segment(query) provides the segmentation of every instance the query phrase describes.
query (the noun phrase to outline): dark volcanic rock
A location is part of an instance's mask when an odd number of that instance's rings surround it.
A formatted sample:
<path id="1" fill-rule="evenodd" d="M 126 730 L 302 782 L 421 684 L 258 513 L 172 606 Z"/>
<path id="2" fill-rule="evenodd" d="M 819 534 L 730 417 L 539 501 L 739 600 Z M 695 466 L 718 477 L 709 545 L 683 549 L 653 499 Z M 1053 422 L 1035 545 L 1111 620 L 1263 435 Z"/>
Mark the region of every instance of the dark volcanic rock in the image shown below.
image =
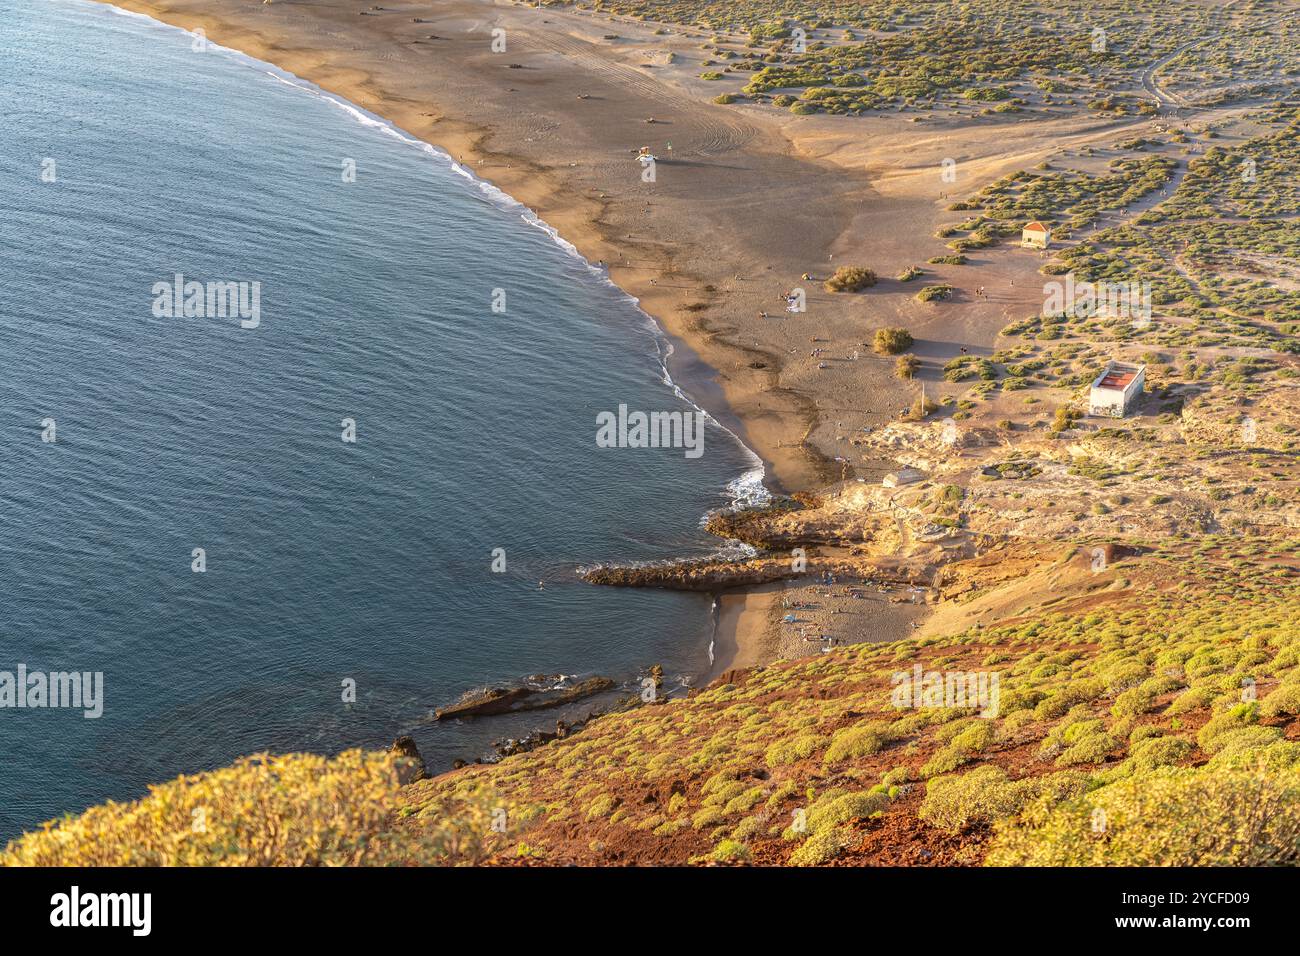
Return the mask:
<path id="1" fill-rule="evenodd" d="M 561 706 L 603 692 L 614 689 L 617 684 L 609 678 L 597 676 L 586 679 L 571 687 L 548 691 L 535 692 L 532 696 L 520 703 L 514 710 L 521 711 L 540 709 Z"/>
<path id="2" fill-rule="evenodd" d="M 467 716 L 482 716 L 506 713 L 510 712 L 517 703 L 535 692 L 529 687 L 504 688 L 494 687 L 468 694 L 457 703 L 449 707 L 435 709 L 435 715 L 438 720 Z"/>
<path id="3" fill-rule="evenodd" d="M 390 753 L 402 758 L 398 766 L 398 773 L 399 783 L 403 785 L 423 779 L 428 775 L 421 753 L 412 737 L 405 735 L 396 739 L 389 749 Z"/>
<path id="4" fill-rule="evenodd" d="M 502 757 L 530 751 L 553 740 L 562 739 L 581 730 L 589 720 L 601 715 L 599 711 L 593 711 L 583 718 L 571 724 L 558 719 L 554 733 L 538 729 L 519 739 L 513 738 L 497 741 L 493 745 L 497 754 Z"/>
<path id="5" fill-rule="evenodd" d="M 757 559 L 743 562 L 694 561 L 657 565 L 631 566 L 602 566 L 589 569 L 581 573 L 582 580 L 592 584 L 627 587 L 652 587 L 692 591 L 714 592 L 736 587 L 757 585 L 798 576 L 788 559 Z"/>
<path id="6" fill-rule="evenodd" d="M 435 716 L 439 720 L 462 717 L 487 716 L 535 710 L 561 706 L 615 688 L 615 683 L 607 677 L 591 677 L 571 687 L 551 690 L 536 690 L 527 686 L 508 688 L 496 687 L 469 694 L 456 704 L 435 710 Z"/>

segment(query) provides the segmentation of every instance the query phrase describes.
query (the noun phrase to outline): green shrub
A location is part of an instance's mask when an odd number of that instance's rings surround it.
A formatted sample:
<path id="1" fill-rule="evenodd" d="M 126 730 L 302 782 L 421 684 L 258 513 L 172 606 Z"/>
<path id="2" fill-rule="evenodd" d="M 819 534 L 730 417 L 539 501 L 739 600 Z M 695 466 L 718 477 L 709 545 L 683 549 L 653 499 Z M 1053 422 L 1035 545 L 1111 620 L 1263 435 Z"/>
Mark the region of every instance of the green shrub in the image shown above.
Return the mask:
<path id="1" fill-rule="evenodd" d="M 953 291 L 953 287 L 946 284 L 942 284 L 925 287 L 918 292 L 915 297 L 918 301 L 927 302 L 944 300 L 950 297 Z"/>
<path id="2" fill-rule="evenodd" d="M 1104 762 L 1110 753 L 1118 746 L 1118 742 L 1108 734 L 1099 731 L 1083 736 L 1064 751 L 1056 760 L 1056 765 L 1064 767 L 1087 763 L 1096 764 Z"/>
<path id="3" fill-rule="evenodd" d="M 1054 807 L 1047 799 L 1030 807 L 1018 819 L 1002 824 L 986 859 L 986 865 L 1019 866 L 1157 866 L 1178 867 L 1300 865 L 1300 790 L 1294 777 L 1253 770 L 1201 770 L 1166 768 L 1138 774 Z"/>
<path id="4" fill-rule="evenodd" d="M 838 855 L 851 842 L 851 832 L 840 828 L 833 828 L 821 833 L 812 834 L 790 857 L 788 863 L 793 866 L 815 866 L 826 862 Z"/>
<path id="5" fill-rule="evenodd" d="M 1162 766 L 1171 766 L 1181 763 L 1191 754 L 1193 747 L 1189 741 L 1179 737 L 1155 737 L 1142 740 L 1133 745 L 1131 752 L 1132 767 L 1139 772 L 1147 772 Z"/>
<path id="6" fill-rule="evenodd" d="M 1214 739 L 1230 731 L 1252 726 L 1258 722 L 1259 702 L 1248 702 L 1239 704 L 1212 718 L 1198 732 L 1197 739 L 1202 749 L 1209 753 L 1217 752 Z"/>
<path id="7" fill-rule="evenodd" d="M 1098 679 L 1087 678 L 1072 681 L 1058 689 L 1054 694 L 1038 703 L 1034 712 L 1036 719 L 1041 721 L 1055 719 L 1061 717 L 1072 707 L 1095 699 L 1103 694 L 1105 689 L 1104 684 Z"/>
<path id="8" fill-rule="evenodd" d="M 778 741 L 769 746 L 766 752 L 766 760 L 769 766 L 787 765 L 809 757 L 828 742 L 826 737 L 814 734 L 802 734 Z"/>
<path id="9" fill-rule="evenodd" d="M 901 379 L 911 380 L 922 365 L 915 355 L 908 353 L 897 357 L 895 364 L 895 376 Z"/>
<path id="10" fill-rule="evenodd" d="M 829 292 L 856 292 L 874 286 L 878 280 L 876 274 L 868 268 L 852 266 L 840 266 L 836 271 L 833 276 L 825 281 L 824 288 Z"/>
<path id="11" fill-rule="evenodd" d="M 808 809 L 806 821 L 810 832 L 818 833 L 853 820 L 866 818 L 885 809 L 889 803 L 888 795 L 880 792 L 855 792 L 839 795 L 826 794 Z"/>
<path id="12" fill-rule="evenodd" d="M 998 734 L 996 725 L 989 719 L 977 718 L 952 738 L 951 744 L 968 752 L 981 753 L 998 743 Z"/>
<path id="13" fill-rule="evenodd" d="M 1014 781 L 1009 780 L 1004 770 L 995 766 L 981 766 L 961 775 L 935 777 L 926 784 L 926 796 L 917 814 L 920 818 L 940 828 L 955 831 L 969 824 L 986 824 L 1018 812 L 1033 800 L 1044 798 L 1059 800 L 1082 793 L 1087 784 L 1087 777 L 1073 770 Z"/>
<path id="14" fill-rule="evenodd" d="M 948 773 L 970 762 L 973 758 L 969 751 L 957 746 L 950 745 L 939 750 L 919 768 L 922 779 Z"/>
<path id="15" fill-rule="evenodd" d="M 897 785 L 909 782 L 914 778 L 910 768 L 904 766 L 900 766 L 892 769 L 883 775 L 881 779 L 882 784 L 891 788 Z"/>
<path id="16" fill-rule="evenodd" d="M 691 826 L 697 830 L 714 827 L 725 821 L 726 815 L 722 808 L 715 806 L 705 806 L 696 812 L 691 820 Z"/>
<path id="17" fill-rule="evenodd" d="M 1222 759 L 1229 760 L 1239 755 L 1246 755 L 1263 750 L 1284 737 L 1281 728 L 1258 726 L 1247 726 L 1229 730 L 1213 737 L 1208 746 L 1202 748 Z"/>
<path id="18" fill-rule="evenodd" d="M 914 339 L 909 331 L 900 327 L 886 327 L 876 330 L 873 339 L 873 348 L 878 354 L 887 355 L 897 355 L 904 352 L 914 344 Z"/>
<path id="19" fill-rule="evenodd" d="M 1154 702 L 1154 695 L 1141 687 L 1134 687 L 1121 693 L 1111 708 L 1111 713 L 1117 717 L 1125 717 L 1138 716 L 1147 712 L 1152 709 Z"/>
<path id="20" fill-rule="evenodd" d="M 726 838 L 720 841 L 711 852 L 710 857 L 714 862 L 749 862 L 751 858 L 750 848 L 744 844 L 733 839 Z"/>
<path id="21" fill-rule="evenodd" d="M 828 765 L 849 759 L 865 757 L 877 752 L 893 739 L 888 722 L 872 720 L 862 722 L 838 731 L 832 736 L 823 761 Z"/>
<path id="22" fill-rule="evenodd" d="M 1164 715 L 1173 716 L 1208 707 L 1219 694 L 1212 688 L 1203 686 L 1191 688 L 1176 697 L 1164 711 Z"/>
<path id="23" fill-rule="evenodd" d="M 1260 715 L 1267 718 L 1282 716 L 1292 716 L 1300 714 L 1300 684 L 1283 684 L 1264 697 L 1260 704 Z"/>
<path id="24" fill-rule="evenodd" d="M 1107 669 L 1104 675 L 1107 685 L 1107 692 L 1111 694 L 1118 694 L 1123 691 L 1140 685 L 1149 675 L 1149 667 L 1138 661 L 1128 660 L 1122 661 Z"/>
<path id="25" fill-rule="evenodd" d="M 608 817 L 613 811 L 616 805 L 616 801 L 613 796 L 606 794 L 602 794 L 588 806 L 586 816 L 588 820 L 593 820 Z"/>

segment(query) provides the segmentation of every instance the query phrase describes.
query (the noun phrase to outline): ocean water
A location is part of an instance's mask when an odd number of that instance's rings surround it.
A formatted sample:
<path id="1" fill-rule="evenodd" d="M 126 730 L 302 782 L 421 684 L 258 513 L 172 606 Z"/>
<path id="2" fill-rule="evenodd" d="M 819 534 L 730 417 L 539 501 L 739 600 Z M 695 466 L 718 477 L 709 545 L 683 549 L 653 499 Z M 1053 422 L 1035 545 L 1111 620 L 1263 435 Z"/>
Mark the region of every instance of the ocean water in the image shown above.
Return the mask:
<path id="1" fill-rule="evenodd" d="M 675 688 L 707 669 L 712 620 L 707 596 L 594 588 L 575 579 L 575 567 L 601 561 L 652 561 L 719 548 L 699 527 L 703 514 L 762 488 L 756 458 L 714 422 L 698 459 L 671 448 L 597 448 L 596 414 L 617 409 L 692 412 L 664 372 L 668 345 L 642 312 L 524 210 L 408 136 L 273 69 L 170 28 L 83 0 L 0 0 L 0 89 L 6 91 L 0 164 L 0 670 L 103 672 L 104 716 L 86 720 L 78 710 L 0 709 L 0 841 L 57 815 L 254 752 L 378 747 L 411 732 L 435 769 L 488 752 L 491 740 L 553 723 L 558 713 L 435 724 L 429 712 L 474 687 L 535 674 L 606 675 L 627 684 L 658 662 Z M 259 325 L 245 329 L 238 318 L 155 315 L 155 284 L 179 274 L 196 281 L 259 282 Z M 344 419 L 355 420 L 356 442 L 343 442 Z M 344 703 L 344 681 L 356 681 L 356 703 Z M 504 549 L 505 572 L 492 571 L 494 549 Z M 492 311 L 495 289 L 505 290 L 505 312 Z M 194 549 L 203 548 L 206 571 L 193 571 Z"/>

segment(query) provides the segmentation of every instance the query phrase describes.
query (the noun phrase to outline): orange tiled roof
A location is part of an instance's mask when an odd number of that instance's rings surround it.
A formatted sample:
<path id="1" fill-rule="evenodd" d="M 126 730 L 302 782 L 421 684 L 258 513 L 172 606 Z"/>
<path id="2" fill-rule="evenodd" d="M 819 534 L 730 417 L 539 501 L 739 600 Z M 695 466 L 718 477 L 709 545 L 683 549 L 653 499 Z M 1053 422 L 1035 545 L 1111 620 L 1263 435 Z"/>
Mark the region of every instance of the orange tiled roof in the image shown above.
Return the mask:
<path id="1" fill-rule="evenodd" d="M 1102 378 L 1097 387 L 1112 389 L 1123 389 L 1135 379 L 1137 373 L 1130 371 L 1113 371 L 1108 373 Z"/>

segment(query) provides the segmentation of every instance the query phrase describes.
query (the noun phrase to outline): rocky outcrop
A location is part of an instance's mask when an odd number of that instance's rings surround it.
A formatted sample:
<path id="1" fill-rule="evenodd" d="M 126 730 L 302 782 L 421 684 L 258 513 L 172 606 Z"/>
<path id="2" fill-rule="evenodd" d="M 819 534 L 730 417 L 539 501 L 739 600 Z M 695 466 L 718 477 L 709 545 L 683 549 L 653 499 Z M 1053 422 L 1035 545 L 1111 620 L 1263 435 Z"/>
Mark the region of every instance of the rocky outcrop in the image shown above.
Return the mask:
<path id="1" fill-rule="evenodd" d="M 500 758 L 530 751 L 553 740 L 563 739 L 581 730 L 587 722 L 600 715 L 601 711 L 593 711 L 584 718 L 571 722 L 558 720 L 554 732 L 537 729 L 520 738 L 507 738 L 493 742 L 493 747 Z"/>
<path id="2" fill-rule="evenodd" d="M 456 704 L 435 710 L 435 717 L 439 720 L 468 717 L 500 715 L 562 706 L 613 689 L 616 685 L 610 678 L 596 676 L 582 681 L 572 686 L 541 690 L 528 686 L 487 688 L 467 694 Z"/>
<path id="3" fill-rule="evenodd" d="M 780 580 L 801 578 L 829 573 L 839 580 L 885 584 L 926 584 L 933 577 L 933 567 L 923 560 L 908 562 L 889 562 L 866 557 L 819 557 L 810 555 L 805 558 L 803 567 L 797 570 L 791 557 L 761 558 L 732 562 L 691 562 L 657 565 L 595 568 L 582 573 L 582 578 L 589 583 L 625 587 L 654 587 L 712 593 L 738 587 L 748 587 Z"/>
<path id="4" fill-rule="evenodd" d="M 421 754 L 413 738 L 407 735 L 403 735 L 395 740 L 389 749 L 389 753 L 399 758 L 398 763 L 398 779 L 400 784 L 404 785 L 427 778 L 427 769 Z"/>
<path id="5" fill-rule="evenodd" d="M 633 566 L 602 566 L 581 571 L 581 578 L 591 584 L 625 587 L 652 587 L 691 591 L 711 592 L 744 586 L 753 586 L 798 576 L 788 558 L 777 559 L 768 558 L 745 561 L 695 561 Z"/>

